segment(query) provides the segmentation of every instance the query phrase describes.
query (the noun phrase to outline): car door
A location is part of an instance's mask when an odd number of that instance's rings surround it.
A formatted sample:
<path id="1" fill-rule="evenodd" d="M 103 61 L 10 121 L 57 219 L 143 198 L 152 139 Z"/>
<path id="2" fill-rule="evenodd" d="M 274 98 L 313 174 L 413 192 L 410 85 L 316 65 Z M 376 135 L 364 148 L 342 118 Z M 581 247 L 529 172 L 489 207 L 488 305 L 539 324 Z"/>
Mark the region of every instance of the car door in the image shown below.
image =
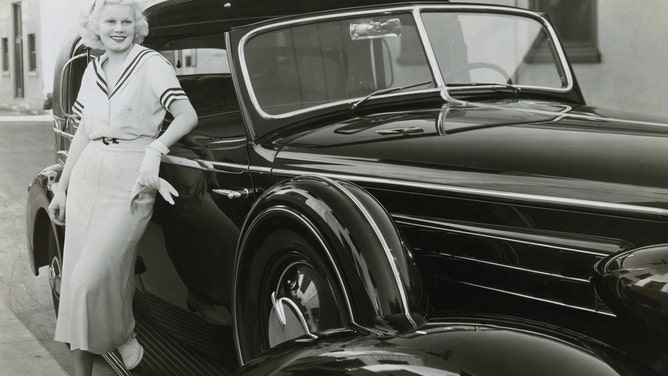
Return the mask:
<path id="1" fill-rule="evenodd" d="M 161 165 L 161 177 L 171 183 L 179 193 L 173 206 L 157 197 L 151 224 L 139 245 L 140 267 L 140 284 L 151 321 L 180 343 L 191 345 L 199 352 L 215 357 L 233 354 L 231 347 L 230 317 L 234 255 L 240 227 L 254 199 L 252 180 L 249 173 L 246 132 L 227 65 L 219 59 L 226 59 L 225 51 L 217 48 L 197 48 L 160 51 L 172 62 L 181 83 L 198 115 L 198 126 L 171 148 Z M 169 117 L 165 122 L 165 127 L 169 126 Z"/>

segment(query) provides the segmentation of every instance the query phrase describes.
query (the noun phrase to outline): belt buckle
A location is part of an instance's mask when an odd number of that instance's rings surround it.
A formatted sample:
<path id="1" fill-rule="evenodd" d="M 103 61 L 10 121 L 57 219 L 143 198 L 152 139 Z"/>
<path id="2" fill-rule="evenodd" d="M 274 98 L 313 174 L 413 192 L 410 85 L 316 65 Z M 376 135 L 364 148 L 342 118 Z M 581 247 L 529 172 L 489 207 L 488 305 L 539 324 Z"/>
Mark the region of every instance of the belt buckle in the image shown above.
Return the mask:
<path id="1" fill-rule="evenodd" d="M 103 144 L 108 145 L 111 143 L 113 144 L 117 144 L 119 143 L 117 139 L 118 138 L 114 138 L 102 137 L 102 140 Z"/>

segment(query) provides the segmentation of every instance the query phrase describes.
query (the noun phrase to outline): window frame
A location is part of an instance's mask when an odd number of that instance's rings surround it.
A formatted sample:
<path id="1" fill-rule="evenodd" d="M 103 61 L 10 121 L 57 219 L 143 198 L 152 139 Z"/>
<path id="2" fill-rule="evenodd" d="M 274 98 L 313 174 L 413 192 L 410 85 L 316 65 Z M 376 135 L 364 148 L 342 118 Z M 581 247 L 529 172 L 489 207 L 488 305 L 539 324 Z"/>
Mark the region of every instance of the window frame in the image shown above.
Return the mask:
<path id="1" fill-rule="evenodd" d="M 0 52 L 2 55 L 0 64 L 1 72 L 5 73 L 9 73 L 10 66 L 9 57 L 9 38 L 7 37 L 2 37 L 0 43 L 1 43 L 0 47 L 1 51 Z"/>
<path id="2" fill-rule="evenodd" d="M 28 72 L 36 72 L 38 67 L 37 68 L 38 63 L 37 58 L 37 39 L 35 33 L 29 33 L 27 36 L 28 47 L 27 51 L 28 55 Z"/>

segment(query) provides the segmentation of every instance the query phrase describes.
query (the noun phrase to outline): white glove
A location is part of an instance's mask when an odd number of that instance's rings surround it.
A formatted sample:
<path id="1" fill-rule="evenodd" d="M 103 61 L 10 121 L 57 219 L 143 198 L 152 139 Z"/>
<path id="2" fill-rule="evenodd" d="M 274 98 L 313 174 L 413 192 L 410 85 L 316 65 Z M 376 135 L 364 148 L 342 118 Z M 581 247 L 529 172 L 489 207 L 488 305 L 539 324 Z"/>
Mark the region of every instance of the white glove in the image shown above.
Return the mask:
<path id="1" fill-rule="evenodd" d="M 169 183 L 165 180 L 159 177 L 159 187 L 157 191 L 163 198 L 166 201 L 173 206 L 175 203 L 173 197 L 179 197 L 177 190 Z M 132 205 L 134 201 L 138 196 L 140 192 L 144 189 L 150 189 L 149 187 L 143 186 L 137 181 L 133 187 L 131 194 L 131 200 L 130 204 Z"/>
<path id="2" fill-rule="evenodd" d="M 170 151 L 163 143 L 156 139 L 146 147 L 144 157 L 141 166 L 139 170 L 139 174 L 136 185 L 137 183 L 143 186 L 152 188 L 156 190 L 160 189 L 159 174 L 159 169 L 162 155 L 166 154 Z"/>
<path id="3" fill-rule="evenodd" d="M 48 212 L 51 219 L 56 224 L 61 226 L 65 225 L 65 218 L 66 196 L 66 192 L 56 189 L 55 193 L 48 207 Z"/>

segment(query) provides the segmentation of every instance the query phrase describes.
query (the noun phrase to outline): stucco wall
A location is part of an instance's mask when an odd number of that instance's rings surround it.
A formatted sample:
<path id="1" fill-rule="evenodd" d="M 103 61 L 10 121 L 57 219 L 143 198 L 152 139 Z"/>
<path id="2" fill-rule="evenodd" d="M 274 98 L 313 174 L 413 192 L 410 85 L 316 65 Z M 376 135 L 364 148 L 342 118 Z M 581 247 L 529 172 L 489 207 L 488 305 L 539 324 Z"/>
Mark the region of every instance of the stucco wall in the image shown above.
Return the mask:
<path id="1" fill-rule="evenodd" d="M 584 94 L 590 104 L 596 106 L 622 109 L 626 108 L 651 114 L 668 116 L 668 106 L 666 102 L 666 94 L 668 90 L 668 23 L 668 1 L 660 0 L 598 0 L 598 35 L 599 47 L 602 57 L 602 62 L 597 64 L 575 64 L 574 68 Z"/>

